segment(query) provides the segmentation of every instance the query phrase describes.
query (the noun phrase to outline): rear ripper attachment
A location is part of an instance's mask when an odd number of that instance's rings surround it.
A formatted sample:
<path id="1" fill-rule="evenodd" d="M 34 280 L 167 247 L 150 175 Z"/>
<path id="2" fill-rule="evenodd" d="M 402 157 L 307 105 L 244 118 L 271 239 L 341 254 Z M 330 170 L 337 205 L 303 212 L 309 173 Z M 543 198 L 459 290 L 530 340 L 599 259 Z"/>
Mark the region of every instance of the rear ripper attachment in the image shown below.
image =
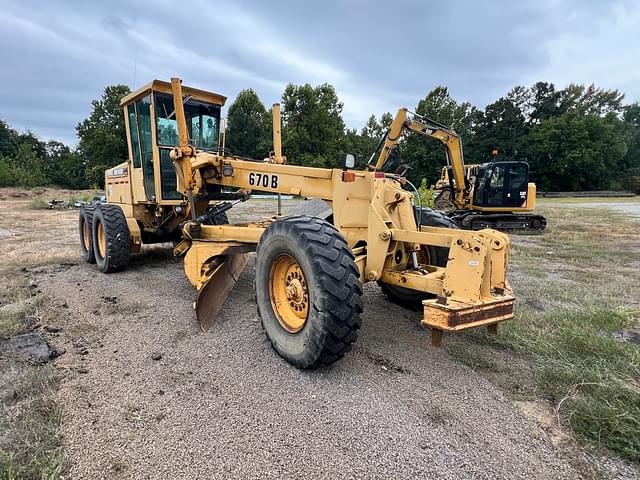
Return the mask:
<path id="1" fill-rule="evenodd" d="M 432 328 L 432 345 L 440 347 L 443 332 L 453 332 L 486 325 L 493 334 L 497 331 L 497 323 L 513 318 L 514 297 L 506 279 L 510 240 L 506 234 L 490 229 L 474 232 L 450 228 L 430 227 L 421 227 L 420 230 L 394 228 L 393 214 L 389 215 L 389 203 L 383 201 L 389 188 L 389 179 L 376 179 L 377 191 L 371 204 L 371 208 L 381 220 L 387 216 L 392 222 L 386 222 L 378 238 L 379 248 L 388 252 L 380 278 L 376 278 L 375 263 L 379 262 L 377 258 L 367 262 L 367 266 L 372 265 L 368 273 L 368 280 L 377 280 L 388 285 L 430 294 L 432 298 L 424 299 L 422 324 Z M 438 265 L 430 257 L 434 247 L 448 249 L 446 263 Z M 390 210 L 402 220 L 408 218 L 407 212 L 402 213 L 409 205 L 404 203 L 401 196 L 398 203 Z M 373 253 L 370 241 L 369 256 Z M 406 224 L 411 225 L 412 216 Z M 402 260 L 408 251 L 407 259 Z"/>
<path id="2" fill-rule="evenodd" d="M 453 332 L 486 325 L 490 334 L 496 334 L 498 322 L 513 318 L 513 308 L 514 298 L 504 275 L 507 259 L 508 237 L 503 233 L 490 230 L 485 230 L 476 234 L 452 239 L 452 246 L 446 272 L 443 281 L 443 291 L 446 295 L 423 301 L 424 313 L 422 324 L 432 328 L 432 344 L 438 348 L 441 344 L 443 331 Z M 465 278 L 462 270 L 467 270 Z"/>

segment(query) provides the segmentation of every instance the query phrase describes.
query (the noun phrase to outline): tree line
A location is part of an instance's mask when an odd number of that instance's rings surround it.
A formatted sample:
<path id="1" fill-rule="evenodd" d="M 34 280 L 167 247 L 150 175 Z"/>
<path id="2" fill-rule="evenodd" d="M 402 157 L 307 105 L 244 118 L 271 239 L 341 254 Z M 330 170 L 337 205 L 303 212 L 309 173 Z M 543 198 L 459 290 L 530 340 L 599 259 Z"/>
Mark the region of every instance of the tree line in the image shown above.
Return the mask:
<path id="1" fill-rule="evenodd" d="M 497 149 L 495 160 L 524 160 L 530 163 L 531 175 L 540 190 L 555 191 L 597 190 L 604 189 L 640 191 L 640 103 L 623 104 L 624 95 L 617 90 L 605 90 L 592 85 L 572 85 L 558 90 L 553 83 L 539 82 L 529 87 L 516 86 L 503 97 L 481 109 L 466 102 L 457 102 L 443 85 L 434 88 L 413 108 L 416 113 L 453 127 L 462 137 L 466 164 L 493 161 L 492 150 Z M 367 163 L 393 119 L 392 113 L 384 113 L 378 118 L 372 114 L 360 130 L 347 128 L 341 116 L 343 107 L 333 87 L 327 84 L 319 86 L 289 84 L 282 95 L 283 129 L 283 147 L 291 163 L 310 166 L 333 167 L 340 152 L 355 153 L 361 168 Z M 241 91 L 228 110 L 228 146 L 234 153 L 259 158 L 266 156 L 271 144 L 270 114 L 252 88 Z M 435 184 L 446 161 L 443 148 L 437 141 L 414 134 L 402 139 L 397 150 L 401 161 L 410 167 L 408 177 L 419 184 L 421 179 L 426 178 L 429 184 Z"/>
<path id="2" fill-rule="evenodd" d="M 480 163 L 493 160 L 492 150 L 497 149 L 497 160 L 524 160 L 530 163 L 532 179 L 545 191 L 595 190 L 603 189 L 640 191 L 640 103 L 624 105 L 624 93 L 591 85 L 572 84 L 560 90 L 548 82 L 539 82 L 528 87 L 516 86 L 503 97 L 481 109 L 468 103 L 455 100 L 444 85 L 434 88 L 414 106 L 414 112 L 453 127 L 462 136 L 466 163 Z M 78 145 L 74 150 L 54 140 L 44 142 L 31 132 L 19 133 L 0 120 L 0 186 L 17 185 L 28 187 L 51 184 L 72 188 L 101 186 L 105 169 L 118 163 L 127 156 L 124 120 L 118 101 L 131 90 L 123 84 L 106 87 L 100 99 L 93 101 L 90 116 L 77 125 Z M 332 168 L 342 152 L 355 153 L 360 168 L 365 166 L 393 118 L 392 114 L 371 115 L 362 129 L 348 128 L 342 117 L 343 106 L 333 86 L 326 84 L 317 86 L 288 84 L 282 95 L 283 149 L 291 164 Z M 227 147 L 235 155 L 265 159 L 272 147 L 271 130 L 271 114 L 253 89 L 241 91 L 229 108 L 227 118 Z M 402 162 L 410 167 L 407 177 L 418 183 L 425 177 L 430 185 L 435 183 L 445 162 L 445 152 L 436 140 L 410 134 L 401 140 L 397 152 Z"/>
<path id="3" fill-rule="evenodd" d="M 127 85 L 107 86 L 100 99 L 92 101 L 92 110 L 89 116 L 75 126 L 79 142 L 76 148 L 72 148 L 56 140 L 42 141 L 33 132 L 19 133 L 0 118 L 0 187 L 7 186 L 34 187 L 51 185 L 75 189 L 104 186 L 104 170 L 122 162 L 128 155 L 124 118 L 118 102 L 131 91 Z"/>

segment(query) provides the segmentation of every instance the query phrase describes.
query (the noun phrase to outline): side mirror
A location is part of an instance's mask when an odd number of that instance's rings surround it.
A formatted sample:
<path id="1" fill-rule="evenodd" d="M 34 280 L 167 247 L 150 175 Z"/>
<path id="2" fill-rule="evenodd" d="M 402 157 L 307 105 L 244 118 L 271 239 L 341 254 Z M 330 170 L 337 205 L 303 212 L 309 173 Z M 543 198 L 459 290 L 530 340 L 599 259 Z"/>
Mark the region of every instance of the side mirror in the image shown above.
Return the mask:
<path id="1" fill-rule="evenodd" d="M 339 163 L 339 167 L 343 169 L 353 169 L 355 166 L 355 157 L 353 154 L 343 153 L 341 155 L 340 153 Z"/>

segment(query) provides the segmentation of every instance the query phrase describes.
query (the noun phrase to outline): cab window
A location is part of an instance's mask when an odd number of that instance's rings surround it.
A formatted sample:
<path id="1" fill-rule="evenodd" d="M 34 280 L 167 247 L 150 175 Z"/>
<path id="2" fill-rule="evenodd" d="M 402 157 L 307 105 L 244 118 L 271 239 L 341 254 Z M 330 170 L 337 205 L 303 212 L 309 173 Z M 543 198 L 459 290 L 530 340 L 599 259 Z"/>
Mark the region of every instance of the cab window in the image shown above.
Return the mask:
<path id="1" fill-rule="evenodd" d="M 218 145 L 220 110 L 220 106 L 204 102 L 188 99 L 184 105 L 190 143 L 197 148 L 203 150 L 216 149 Z M 178 145 L 178 133 L 172 96 L 167 94 L 155 93 L 155 106 L 157 121 L 157 137 L 159 146 L 174 147 Z"/>
<path id="2" fill-rule="evenodd" d="M 142 161 L 144 183 L 146 195 L 149 200 L 155 200 L 155 189 L 153 165 L 153 150 L 150 102 L 150 96 L 147 95 L 136 102 L 137 119 L 138 123 L 140 146 Z"/>
<path id="3" fill-rule="evenodd" d="M 141 168 L 141 160 L 140 145 L 139 141 L 137 120 L 136 115 L 135 106 L 133 103 L 127 106 L 127 111 L 129 123 L 129 132 L 133 158 L 132 159 L 134 168 Z"/>

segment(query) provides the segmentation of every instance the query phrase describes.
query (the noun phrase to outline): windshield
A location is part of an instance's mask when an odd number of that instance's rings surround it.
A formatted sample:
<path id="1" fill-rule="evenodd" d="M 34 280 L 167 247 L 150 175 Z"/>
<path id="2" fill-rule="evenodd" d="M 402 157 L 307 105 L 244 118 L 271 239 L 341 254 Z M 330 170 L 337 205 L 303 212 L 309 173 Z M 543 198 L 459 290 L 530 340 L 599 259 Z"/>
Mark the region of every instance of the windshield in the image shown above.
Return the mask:
<path id="1" fill-rule="evenodd" d="M 184 107 L 190 144 L 201 150 L 216 149 L 218 145 L 220 110 L 220 106 L 187 98 Z M 178 146 L 178 134 L 173 102 L 173 98 L 171 95 L 155 92 L 155 108 L 157 127 L 157 142 L 159 146 Z"/>

